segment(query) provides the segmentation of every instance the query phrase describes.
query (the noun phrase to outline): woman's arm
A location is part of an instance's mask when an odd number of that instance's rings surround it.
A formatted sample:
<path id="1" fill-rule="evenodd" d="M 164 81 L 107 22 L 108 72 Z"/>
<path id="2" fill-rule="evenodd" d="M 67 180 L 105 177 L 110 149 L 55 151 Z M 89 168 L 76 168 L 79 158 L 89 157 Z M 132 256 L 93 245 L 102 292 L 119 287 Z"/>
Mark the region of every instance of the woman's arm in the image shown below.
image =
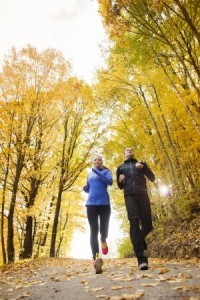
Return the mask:
<path id="1" fill-rule="evenodd" d="M 83 188 L 83 190 L 87 193 L 89 193 L 90 186 L 89 185 L 88 180 L 86 184 Z"/>
<path id="2" fill-rule="evenodd" d="M 111 171 L 109 169 L 105 171 L 107 172 L 103 173 L 99 170 L 96 168 L 92 168 L 92 171 L 99 176 L 100 179 L 107 184 L 111 186 L 113 184 L 113 180 Z"/>

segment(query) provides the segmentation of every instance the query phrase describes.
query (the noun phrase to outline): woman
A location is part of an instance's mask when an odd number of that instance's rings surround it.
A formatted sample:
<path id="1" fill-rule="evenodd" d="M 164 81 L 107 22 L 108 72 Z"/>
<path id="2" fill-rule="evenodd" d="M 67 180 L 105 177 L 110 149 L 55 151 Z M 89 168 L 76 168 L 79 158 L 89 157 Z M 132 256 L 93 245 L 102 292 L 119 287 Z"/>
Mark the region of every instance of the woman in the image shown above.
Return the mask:
<path id="1" fill-rule="evenodd" d="M 106 240 L 108 236 L 108 231 L 111 209 L 109 195 L 107 190 L 108 184 L 110 187 L 113 183 L 113 180 L 111 171 L 103 165 L 103 161 L 101 156 L 95 155 L 93 159 L 93 165 L 92 172 L 88 175 L 86 184 L 83 189 L 83 190 L 89 194 L 86 203 L 87 212 L 87 216 L 90 228 L 90 242 L 94 263 L 94 267 L 96 270 L 96 274 L 101 274 L 102 270 L 103 260 L 99 256 L 99 248 L 98 235 L 100 231 L 102 253 L 105 255 L 108 253 L 108 246 Z"/>

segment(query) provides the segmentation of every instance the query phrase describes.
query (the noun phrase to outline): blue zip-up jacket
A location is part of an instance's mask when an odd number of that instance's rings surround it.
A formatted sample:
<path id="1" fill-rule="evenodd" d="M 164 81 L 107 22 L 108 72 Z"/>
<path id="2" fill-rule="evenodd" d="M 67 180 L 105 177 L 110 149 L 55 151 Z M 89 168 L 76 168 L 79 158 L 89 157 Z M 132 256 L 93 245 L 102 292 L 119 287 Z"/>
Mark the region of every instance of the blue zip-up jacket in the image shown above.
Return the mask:
<path id="1" fill-rule="evenodd" d="M 113 183 L 112 172 L 108 169 L 100 168 L 102 169 L 92 168 L 92 172 L 88 175 L 87 179 L 87 183 L 83 188 L 84 191 L 89 194 L 86 202 L 86 206 L 91 205 L 110 205 L 110 200 L 109 195 L 107 190 L 108 184 L 110 187 Z"/>

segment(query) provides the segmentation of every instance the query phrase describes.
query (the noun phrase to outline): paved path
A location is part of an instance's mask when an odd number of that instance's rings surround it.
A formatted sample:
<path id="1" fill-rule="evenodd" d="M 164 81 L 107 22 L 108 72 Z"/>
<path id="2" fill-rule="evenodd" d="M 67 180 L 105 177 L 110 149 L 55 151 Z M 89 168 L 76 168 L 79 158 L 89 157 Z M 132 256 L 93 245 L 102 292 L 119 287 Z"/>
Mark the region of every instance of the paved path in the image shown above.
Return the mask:
<path id="1" fill-rule="evenodd" d="M 36 300 L 40 299 L 45 300 L 55 299 L 62 300 L 85 300 L 100 299 L 123 300 L 129 299 L 156 300 L 168 299 L 173 300 L 200 300 L 200 266 L 197 259 L 191 260 L 169 261 L 154 259 L 150 259 L 150 269 L 147 271 L 141 271 L 137 270 L 135 258 L 130 259 L 104 259 L 104 272 L 100 275 L 95 274 L 90 260 L 62 259 L 41 259 L 11 266 L 1 269 L 0 278 L 0 300 L 15 300 L 19 299 Z"/>

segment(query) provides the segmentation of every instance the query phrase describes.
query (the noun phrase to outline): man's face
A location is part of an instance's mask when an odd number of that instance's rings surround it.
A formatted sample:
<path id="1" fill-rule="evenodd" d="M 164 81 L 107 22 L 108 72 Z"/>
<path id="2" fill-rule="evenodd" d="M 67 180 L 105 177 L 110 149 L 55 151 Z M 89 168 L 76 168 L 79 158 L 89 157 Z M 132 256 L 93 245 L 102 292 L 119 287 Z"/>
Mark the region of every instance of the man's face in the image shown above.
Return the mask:
<path id="1" fill-rule="evenodd" d="M 125 159 L 132 158 L 133 158 L 134 155 L 133 150 L 132 148 L 126 148 L 124 152 L 124 155 Z"/>

